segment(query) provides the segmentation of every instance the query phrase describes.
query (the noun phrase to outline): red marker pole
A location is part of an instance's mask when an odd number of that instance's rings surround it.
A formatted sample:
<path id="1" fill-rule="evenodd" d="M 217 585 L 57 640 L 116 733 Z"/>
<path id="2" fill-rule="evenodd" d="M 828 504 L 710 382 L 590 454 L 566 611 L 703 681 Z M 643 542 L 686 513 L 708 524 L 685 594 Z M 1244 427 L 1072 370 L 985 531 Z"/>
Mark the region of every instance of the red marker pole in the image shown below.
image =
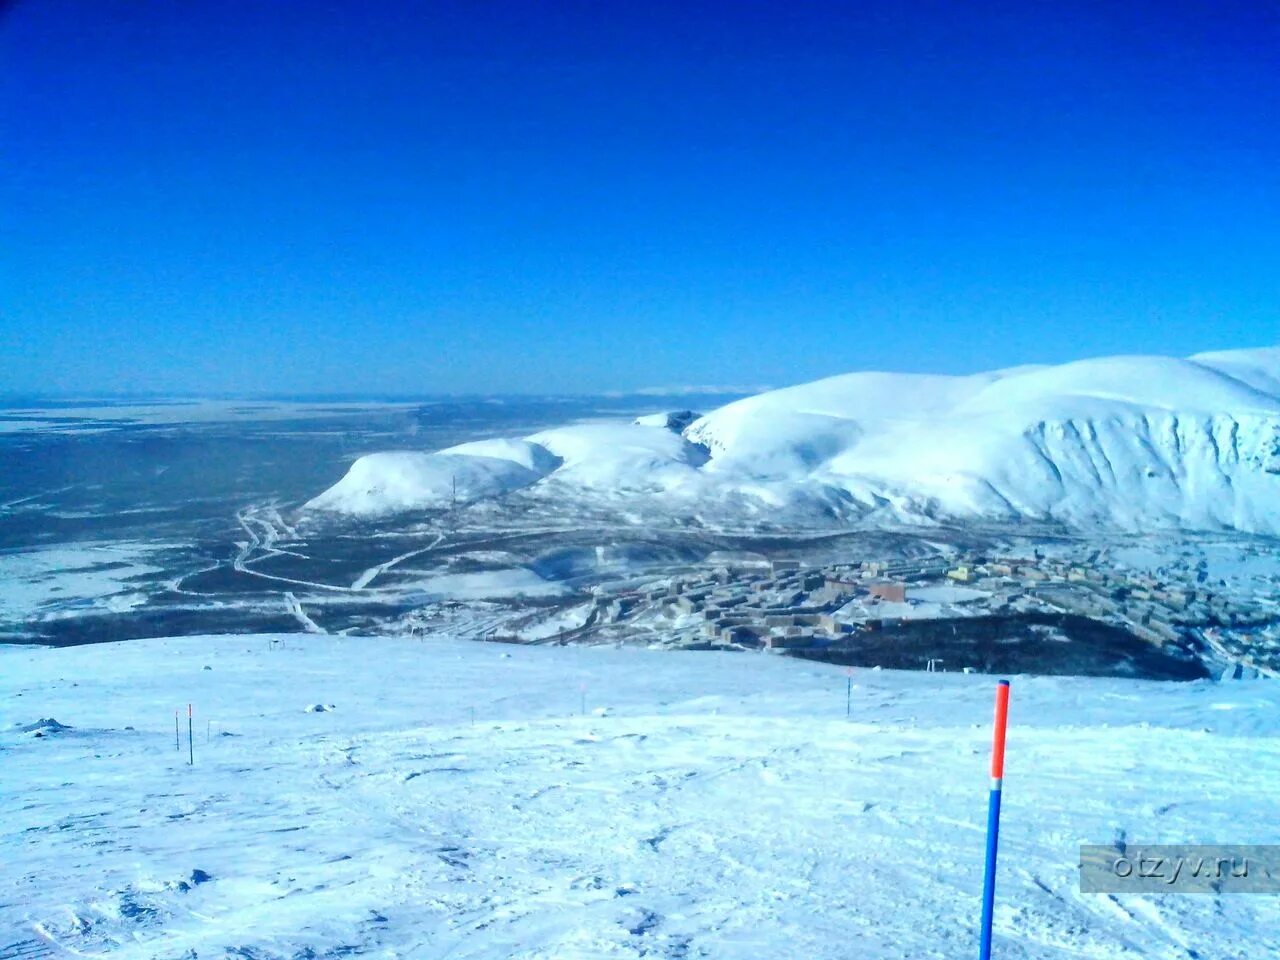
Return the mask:
<path id="1" fill-rule="evenodd" d="M 979 959 L 986 960 L 990 958 L 999 826 L 1008 708 L 1010 689 L 1008 680 L 1001 680 L 997 686 L 995 706 L 987 837 Z"/>
<path id="2" fill-rule="evenodd" d="M 191 704 L 189 704 L 188 709 L 189 731 L 189 765 L 194 765 L 193 744 L 193 714 Z"/>

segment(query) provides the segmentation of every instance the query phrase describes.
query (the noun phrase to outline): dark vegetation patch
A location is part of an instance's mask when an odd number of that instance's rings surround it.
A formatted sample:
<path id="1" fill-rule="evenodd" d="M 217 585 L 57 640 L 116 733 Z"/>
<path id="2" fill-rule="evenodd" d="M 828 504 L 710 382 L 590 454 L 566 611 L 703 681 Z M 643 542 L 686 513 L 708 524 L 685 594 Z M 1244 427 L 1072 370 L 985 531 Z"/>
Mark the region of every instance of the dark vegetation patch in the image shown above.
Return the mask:
<path id="1" fill-rule="evenodd" d="M 791 652 L 794 656 L 842 665 L 920 670 L 932 659 L 941 659 L 941 669 L 958 671 L 965 667 L 984 673 L 1098 676 L 1183 681 L 1205 678 L 1210 674 L 1193 650 L 1169 644 L 1157 646 L 1114 625 L 1076 615 L 1060 614 L 1018 614 L 954 619 L 908 621 L 858 633 L 824 647 Z"/>

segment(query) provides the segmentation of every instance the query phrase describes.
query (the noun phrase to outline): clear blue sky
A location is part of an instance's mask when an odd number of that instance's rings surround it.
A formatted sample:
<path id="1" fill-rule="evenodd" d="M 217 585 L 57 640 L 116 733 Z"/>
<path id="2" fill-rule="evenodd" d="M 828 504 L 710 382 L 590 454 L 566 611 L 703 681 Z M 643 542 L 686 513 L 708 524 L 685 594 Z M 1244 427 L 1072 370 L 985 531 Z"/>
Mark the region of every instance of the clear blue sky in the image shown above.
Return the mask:
<path id="1" fill-rule="evenodd" d="M 587 392 L 671 384 L 782 384 L 860 368 L 956 372 L 1121 352 L 1179 353 L 1280 342 L 1280 9 L 1270 3 L 771 3 L 223 2 L 27 0 L 0 12 L 0 391 Z"/>

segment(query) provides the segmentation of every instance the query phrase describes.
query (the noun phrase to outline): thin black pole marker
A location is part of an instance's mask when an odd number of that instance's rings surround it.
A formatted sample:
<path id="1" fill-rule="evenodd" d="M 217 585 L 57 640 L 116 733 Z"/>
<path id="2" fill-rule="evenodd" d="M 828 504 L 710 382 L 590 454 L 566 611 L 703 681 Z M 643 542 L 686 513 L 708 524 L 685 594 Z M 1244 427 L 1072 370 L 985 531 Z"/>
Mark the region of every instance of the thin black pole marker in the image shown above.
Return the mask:
<path id="1" fill-rule="evenodd" d="M 193 716 L 191 703 L 188 707 L 189 731 L 189 764 L 194 765 L 193 742 Z"/>
<path id="2" fill-rule="evenodd" d="M 179 719 L 179 711 L 175 710 L 174 718 L 175 720 L 175 750 L 180 751 Z"/>
<path id="3" fill-rule="evenodd" d="M 853 669 L 850 667 L 846 669 L 847 677 L 846 704 L 846 716 L 847 718 L 851 716 L 851 693 Z"/>
<path id="4" fill-rule="evenodd" d="M 987 838 L 980 941 L 980 960 L 990 960 L 992 929 L 997 853 L 1007 719 L 1010 689 L 1008 680 L 1001 680 L 997 686 L 995 708 Z"/>

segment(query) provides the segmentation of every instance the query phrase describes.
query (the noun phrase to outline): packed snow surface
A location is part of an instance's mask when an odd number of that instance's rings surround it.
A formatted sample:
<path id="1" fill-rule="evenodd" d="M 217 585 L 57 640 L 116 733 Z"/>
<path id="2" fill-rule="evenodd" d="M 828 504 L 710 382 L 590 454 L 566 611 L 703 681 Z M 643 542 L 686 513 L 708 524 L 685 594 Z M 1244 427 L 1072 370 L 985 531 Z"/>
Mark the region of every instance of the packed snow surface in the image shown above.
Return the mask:
<path id="1" fill-rule="evenodd" d="M 368 955 L 470 958 L 951 958 L 975 955 L 982 872 L 993 677 L 857 670 L 847 719 L 843 670 L 763 655 L 505 646 L 452 641 L 296 636 L 185 638 L 59 649 L 0 647 L 0 791 L 5 896 L 0 897 L 0 956 L 313 958 Z M 1080 842 L 1280 842 L 1280 685 L 1263 682 L 1164 684 L 1134 681 L 1014 677 L 995 920 L 996 956 L 1014 958 L 1242 958 L 1280 955 L 1280 899 L 1268 896 L 1080 894 L 1076 870 Z M 194 703 L 194 766 L 188 766 L 186 704 Z"/>
<path id="2" fill-rule="evenodd" d="M 695 514 L 717 505 L 748 512 L 921 522 L 952 518 L 1031 519 L 1135 529 L 1154 527 L 1280 533 L 1280 347 L 1198 355 L 1187 359 L 1144 356 L 1103 358 L 1052 366 L 1021 367 L 968 376 L 854 373 L 747 397 L 702 416 L 677 433 L 669 429 L 677 413 L 642 417 L 630 424 L 576 424 L 516 441 L 489 441 L 436 454 L 376 454 L 358 459 L 346 477 L 308 506 L 367 517 L 441 505 L 456 482 L 469 499 L 495 497 L 526 489 L 533 495 L 644 498 L 661 510 Z"/>

